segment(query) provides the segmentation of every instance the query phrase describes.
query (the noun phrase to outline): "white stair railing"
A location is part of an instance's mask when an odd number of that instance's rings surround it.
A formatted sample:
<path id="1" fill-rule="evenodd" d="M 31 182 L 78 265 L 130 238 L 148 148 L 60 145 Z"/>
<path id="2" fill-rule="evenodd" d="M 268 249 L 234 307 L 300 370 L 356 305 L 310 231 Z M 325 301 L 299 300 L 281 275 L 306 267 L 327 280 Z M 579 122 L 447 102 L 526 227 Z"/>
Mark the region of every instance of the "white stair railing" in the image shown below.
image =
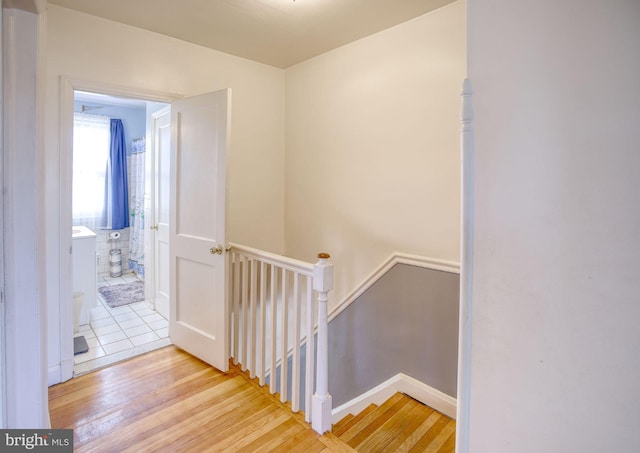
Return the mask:
<path id="1" fill-rule="evenodd" d="M 292 412 L 298 412 L 301 408 L 301 402 L 304 397 L 305 419 L 321 434 L 331 429 L 331 397 L 328 392 L 327 313 L 327 294 L 333 287 L 333 265 L 328 262 L 329 254 L 319 253 L 319 261 L 316 265 L 236 244 L 230 244 L 230 267 L 229 278 L 231 322 L 231 354 L 234 364 L 239 364 L 252 378 L 257 377 L 261 386 L 268 384 L 271 394 L 279 393 L 282 403 L 290 400 Z M 315 351 L 314 337 L 316 325 L 315 311 L 318 310 L 318 363 L 314 363 Z M 302 370 L 301 351 L 304 345 L 306 354 L 303 375 Z M 315 381 L 318 385 L 314 396 L 313 391 Z M 317 309 L 314 290 L 318 293 Z M 301 389 L 304 382 L 304 395 Z"/>

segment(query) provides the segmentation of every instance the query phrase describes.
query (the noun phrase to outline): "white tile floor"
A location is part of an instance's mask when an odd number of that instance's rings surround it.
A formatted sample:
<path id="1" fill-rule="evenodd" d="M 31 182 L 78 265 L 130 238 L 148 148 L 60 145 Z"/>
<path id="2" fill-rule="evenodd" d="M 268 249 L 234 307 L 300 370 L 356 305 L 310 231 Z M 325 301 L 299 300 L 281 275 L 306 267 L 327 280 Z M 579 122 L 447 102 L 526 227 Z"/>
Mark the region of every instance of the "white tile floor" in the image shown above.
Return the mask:
<path id="1" fill-rule="evenodd" d="M 73 336 L 83 335 L 87 341 L 89 348 L 88 352 L 74 356 L 74 375 L 79 375 L 121 360 L 171 344 L 168 337 L 168 321 L 145 302 L 140 302 L 113 308 L 109 307 L 98 292 L 98 306 L 91 310 L 90 323 L 79 327 L 79 332 Z M 115 278 L 98 278 L 97 287 L 127 283 L 138 280 L 134 274 L 125 274 L 121 277 Z"/>

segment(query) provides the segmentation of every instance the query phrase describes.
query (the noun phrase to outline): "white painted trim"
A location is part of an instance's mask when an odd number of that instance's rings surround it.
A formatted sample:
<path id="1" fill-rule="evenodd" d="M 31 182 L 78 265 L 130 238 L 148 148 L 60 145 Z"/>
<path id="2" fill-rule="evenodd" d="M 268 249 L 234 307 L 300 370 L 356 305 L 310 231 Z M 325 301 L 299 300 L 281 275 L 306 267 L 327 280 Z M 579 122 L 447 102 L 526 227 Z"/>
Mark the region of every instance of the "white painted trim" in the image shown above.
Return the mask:
<path id="1" fill-rule="evenodd" d="M 62 376 L 73 376 L 74 363 L 73 358 L 69 359 L 66 359 L 57 364 L 52 365 L 48 367 L 48 381 L 47 385 L 50 386 L 54 385 L 58 383 L 63 382 Z"/>
<path id="2" fill-rule="evenodd" d="M 61 365 L 54 365 L 48 367 L 48 386 L 54 385 L 62 381 L 60 379 L 61 373 Z"/>
<path id="3" fill-rule="evenodd" d="M 43 122 L 46 21 L 43 13 L 37 14 L 16 10 L 3 10 L 3 53 L 3 88 L 5 97 L 3 101 L 3 174 L 5 192 L 3 209 L 4 227 L 4 293 L 6 304 L 4 327 L 6 345 L 4 362 L 6 392 L 2 407 L 6 411 L 3 423 L 9 427 L 31 426 L 35 428 L 48 426 L 46 343 L 43 338 L 46 333 L 47 308 L 44 293 L 44 238 L 45 224 L 42 220 L 44 206 L 43 193 L 44 126 Z M 19 176 L 33 182 L 28 191 L 20 190 L 13 180 Z"/>
<path id="4" fill-rule="evenodd" d="M 397 252 L 391 255 L 355 289 L 341 302 L 330 311 L 328 319 L 330 323 L 335 318 L 390 270 L 395 264 L 403 264 L 452 273 L 460 274 L 460 264 L 456 262 Z"/>
<path id="5" fill-rule="evenodd" d="M 334 424 L 349 414 L 357 415 L 359 413 L 371 404 L 381 405 L 397 392 L 401 392 L 442 413 L 450 417 L 455 419 L 457 403 L 456 399 L 405 374 L 400 373 L 348 402 L 332 410 L 332 420 Z"/>
<path id="6" fill-rule="evenodd" d="M 163 93 L 137 88 L 132 88 L 101 82 L 82 80 L 66 76 L 60 76 L 60 111 L 59 194 L 59 262 L 58 267 L 60 275 L 59 288 L 59 306 L 60 318 L 58 340 L 60 347 L 61 382 L 68 380 L 73 376 L 73 366 L 68 366 L 69 363 L 73 364 L 73 335 L 72 292 L 71 238 L 72 212 L 71 204 L 72 182 L 72 159 L 74 95 L 74 91 L 84 91 L 114 96 L 133 98 L 170 103 L 184 96 L 173 93 Z"/>
<path id="7" fill-rule="evenodd" d="M 471 82 L 468 78 L 464 80 L 461 95 L 462 99 L 461 128 L 461 179 L 462 183 L 461 192 L 461 265 L 459 321 L 457 397 L 460 402 L 458 406 L 456 434 L 456 450 L 460 453 L 467 453 L 469 449 L 469 417 L 471 374 L 471 355 L 472 347 L 471 340 L 472 318 L 473 264 L 474 197 L 473 189 L 474 179 L 474 157 L 472 91 Z"/>
<path id="8" fill-rule="evenodd" d="M 256 259 L 262 262 L 268 263 L 290 271 L 299 273 L 300 275 L 309 276 L 313 276 L 314 265 L 303 261 L 250 247 L 244 245 L 233 243 L 228 243 L 228 248 L 233 252 L 240 255 L 245 256 L 250 259 Z"/>
<path id="9" fill-rule="evenodd" d="M 5 290 L 4 275 L 5 271 L 4 258 L 4 244 L 5 238 L 4 221 L 0 221 L 0 429 L 7 428 L 6 417 L 6 370 L 5 347 L 6 338 L 5 335 L 6 330 L 5 313 Z M 3 8 L 0 8 L 0 125 L 4 125 L 3 96 L 4 92 L 3 85 L 4 78 L 3 73 L 4 68 L 3 53 Z M 4 159 L 5 153 L 3 143 L 0 141 L 0 188 L 4 189 Z M 0 190 L 0 212 L 5 220 L 7 213 L 4 209 L 4 190 Z"/>

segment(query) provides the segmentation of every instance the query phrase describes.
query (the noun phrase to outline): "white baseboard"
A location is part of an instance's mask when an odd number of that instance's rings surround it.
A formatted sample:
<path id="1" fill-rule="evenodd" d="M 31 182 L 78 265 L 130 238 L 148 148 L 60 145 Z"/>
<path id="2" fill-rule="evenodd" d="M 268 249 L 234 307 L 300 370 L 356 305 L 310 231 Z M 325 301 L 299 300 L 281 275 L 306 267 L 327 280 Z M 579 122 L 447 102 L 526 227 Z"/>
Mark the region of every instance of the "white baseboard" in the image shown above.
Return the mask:
<path id="1" fill-rule="evenodd" d="M 73 371 L 74 363 L 73 359 L 64 360 L 59 364 L 49 366 L 48 371 L 48 387 L 68 380 L 73 376 Z"/>
<path id="2" fill-rule="evenodd" d="M 48 369 L 48 386 L 51 386 L 57 384 L 61 382 L 61 368 L 60 364 L 56 364 L 58 365 L 50 366 Z"/>
<path id="3" fill-rule="evenodd" d="M 355 415 L 359 413 L 371 404 L 380 405 L 397 392 L 401 392 L 450 417 L 455 419 L 457 402 L 456 399 L 437 390 L 403 373 L 400 373 L 375 387 L 356 398 L 332 410 L 332 420 L 334 424 L 350 413 Z"/>

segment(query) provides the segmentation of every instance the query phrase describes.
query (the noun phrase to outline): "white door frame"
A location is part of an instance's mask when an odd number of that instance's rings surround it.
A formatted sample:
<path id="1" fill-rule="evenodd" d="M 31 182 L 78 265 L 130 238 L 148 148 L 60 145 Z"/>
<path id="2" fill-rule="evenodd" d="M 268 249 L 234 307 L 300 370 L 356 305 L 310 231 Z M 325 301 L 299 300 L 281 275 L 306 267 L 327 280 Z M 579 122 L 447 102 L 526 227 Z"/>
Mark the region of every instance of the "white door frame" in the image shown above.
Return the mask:
<path id="1" fill-rule="evenodd" d="M 5 333 L 6 329 L 5 322 L 5 308 L 4 259 L 4 244 L 5 238 L 4 227 L 4 223 L 0 221 L 0 429 L 6 428 L 6 388 L 5 384 L 6 380 L 5 375 L 6 371 L 5 348 Z M 3 44 L 4 40 L 3 35 L 3 8 L 0 7 L 0 87 L 3 87 Z M 0 188 L 4 188 L 4 146 L 0 142 Z M 0 125 L 3 124 L 4 107 L 2 90 L 0 93 Z M 0 211 L 4 217 L 6 214 L 4 210 L 4 190 L 0 190 Z"/>
<path id="2" fill-rule="evenodd" d="M 70 379 L 73 375 L 73 329 L 72 294 L 71 234 L 72 224 L 72 174 L 73 152 L 73 135 L 74 91 L 84 91 L 120 97 L 125 97 L 158 102 L 170 103 L 183 97 L 179 94 L 164 92 L 158 92 L 135 88 L 125 87 L 101 82 L 82 80 L 62 76 L 60 80 L 60 151 L 59 155 L 60 175 L 59 238 L 59 264 L 60 274 L 59 299 L 60 321 L 58 339 L 60 346 L 60 372 L 61 382 Z"/>

